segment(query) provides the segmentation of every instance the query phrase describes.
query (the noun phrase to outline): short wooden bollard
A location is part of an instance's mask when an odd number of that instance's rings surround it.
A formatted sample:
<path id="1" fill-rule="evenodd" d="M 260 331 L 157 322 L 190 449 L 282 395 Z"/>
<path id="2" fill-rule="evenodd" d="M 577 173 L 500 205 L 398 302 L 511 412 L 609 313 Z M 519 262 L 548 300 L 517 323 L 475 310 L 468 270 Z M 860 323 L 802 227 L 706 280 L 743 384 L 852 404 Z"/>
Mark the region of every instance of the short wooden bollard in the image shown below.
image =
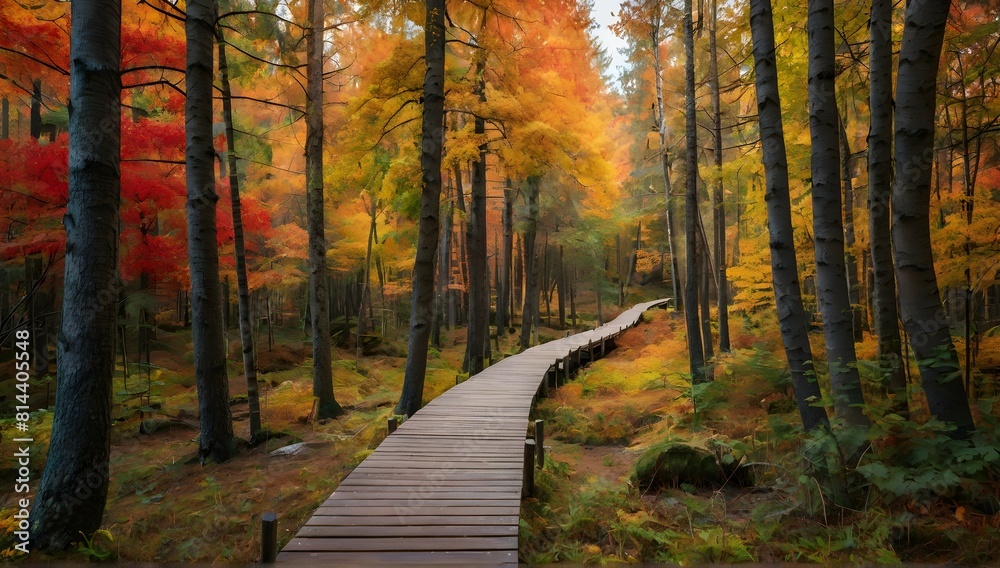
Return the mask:
<path id="1" fill-rule="evenodd" d="M 575 367 L 579 369 L 582 365 L 582 348 L 578 348 L 575 352 Z"/>
<path id="2" fill-rule="evenodd" d="M 522 498 L 527 498 L 532 496 L 534 491 L 534 461 L 536 450 L 536 441 L 531 439 L 526 439 L 524 449 L 524 460 L 522 486 Z"/>
<path id="3" fill-rule="evenodd" d="M 398 417 L 393 416 L 388 419 L 387 424 L 387 428 L 388 434 L 392 434 L 397 429 L 398 425 Z"/>
<path id="4" fill-rule="evenodd" d="M 591 363 L 595 360 L 594 351 L 594 344 L 592 340 L 588 342 L 588 352 L 589 362 Z"/>
<path id="5" fill-rule="evenodd" d="M 271 512 L 264 512 L 261 519 L 262 524 L 261 547 L 262 551 L 261 556 L 261 562 L 265 564 L 275 563 L 277 554 L 277 517 L 275 513 Z"/>
<path id="6" fill-rule="evenodd" d="M 544 469 L 544 420 L 534 420 L 534 428 L 535 454 L 537 469 Z"/>
<path id="7" fill-rule="evenodd" d="M 539 387 L 538 394 L 538 399 L 548 398 L 549 394 L 549 372 L 547 372 L 541 383 Z"/>
<path id="8" fill-rule="evenodd" d="M 563 380 L 564 384 L 569 382 L 570 378 L 570 357 L 568 356 L 562 359 L 563 362 L 564 378 Z"/>

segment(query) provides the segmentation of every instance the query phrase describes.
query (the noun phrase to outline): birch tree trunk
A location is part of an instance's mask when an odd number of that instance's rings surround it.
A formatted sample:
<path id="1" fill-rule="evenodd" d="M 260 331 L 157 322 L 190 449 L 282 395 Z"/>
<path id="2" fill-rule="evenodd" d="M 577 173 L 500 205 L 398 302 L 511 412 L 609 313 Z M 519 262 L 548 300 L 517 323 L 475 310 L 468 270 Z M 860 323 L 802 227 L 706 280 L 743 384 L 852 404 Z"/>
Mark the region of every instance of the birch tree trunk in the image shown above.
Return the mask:
<path id="1" fill-rule="evenodd" d="M 892 235 L 895 248 L 895 265 L 902 319 L 917 361 L 931 414 L 942 421 L 954 424 L 957 429 L 954 434 L 959 437 L 967 436 L 975 427 L 961 377 L 962 373 L 941 298 L 934 268 L 930 234 L 930 186 L 934 145 L 935 84 L 951 0 L 927 0 L 923 2 L 911 2 L 906 9 L 896 88 L 895 159 L 897 171 L 892 193 Z"/>
<path id="2" fill-rule="evenodd" d="M 444 0 L 426 0 L 425 43 L 425 75 L 423 89 L 423 114 L 421 156 L 422 183 L 420 215 L 416 255 L 413 277 L 413 295 L 407 361 L 401 395 L 395 413 L 411 416 L 421 408 L 427 362 L 428 343 L 432 322 L 434 275 L 434 258 L 436 253 L 442 180 L 441 168 L 444 125 L 444 73 L 445 53 Z"/>
<path id="3" fill-rule="evenodd" d="M 840 142 L 835 91 L 834 9 L 833 0 L 808 0 L 808 24 L 809 76 L 808 85 L 810 125 L 813 217 L 817 296 L 823 321 L 831 386 L 836 416 L 850 426 L 867 426 L 867 420 L 861 407 L 864 403 L 856 360 L 852 314 L 846 276 L 840 176 Z"/>
<path id="4" fill-rule="evenodd" d="M 120 224 L 120 51 L 121 3 L 114 0 L 95 0 L 74 6 L 71 26 L 68 202 L 64 219 L 66 230 L 65 272 L 61 330 L 58 345 L 56 399 L 50 445 L 30 517 L 32 550 L 61 551 L 84 535 L 89 538 L 100 527 L 108 493 L 117 298 L 121 284 L 117 273 Z M 26 341 L 24 328 L 17 332 L 16 341 Z"/>
<path id="5" fill-rule="evenodd" d="M 824 409 L 813 405 L 822 396 L 814 373 L 805 312 L 803 306 L 795 252 L 788 182 L 788 170 L 779 97 L 772 10 L 770 0 L 750 0 L 750 26 L 752 35 L 758 115 L 766 183 L 765 199 L 767 208 L 772 276 L 779 324 L 800 416 L 806 430 L 830 426 Z"/>

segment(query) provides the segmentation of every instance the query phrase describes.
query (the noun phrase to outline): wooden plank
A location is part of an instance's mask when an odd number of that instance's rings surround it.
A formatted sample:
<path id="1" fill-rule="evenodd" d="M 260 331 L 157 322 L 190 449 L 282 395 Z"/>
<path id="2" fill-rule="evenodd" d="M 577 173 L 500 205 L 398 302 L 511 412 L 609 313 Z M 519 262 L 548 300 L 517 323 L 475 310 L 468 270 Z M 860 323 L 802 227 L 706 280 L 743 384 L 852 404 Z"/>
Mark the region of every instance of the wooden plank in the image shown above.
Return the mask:
<path id="1" fill-rule="evenodd" d="M 391 516 L 395 515 L 404 516 L 412 515 L 421 516 L 441 515 L 448 516 L 494 516 L 519 515 L 520 509 L 519 503 L 514 505 L 489 507 L 481 506 L 442 506 L 426 505 L 419 507 L 400 506 L 396 507 L 390 506 L 370 506 L 336 507 L 320 506 L 315 514 L 337 516 Z"/>
<path id="2" fill-rule="evenodd" d="M 399 538 L 404 537 L 464 537 L 487 536 L 517 536 L 518 528 L 516 524 L 499 525 L 491 524 L 481 525 L 448 525 L 426 526 L 414 525 L 390 526 L 307 526 L 302 528 L 295 538 L 302 538 L 387 537 Z"/>
<path id="3" fill-rule="evenodd" d="M 452 525 L 459 523 L 466 526 L 471 525 L 510 525 L 517 526 L 519 517 L 516 513 L 515 515 L 465 515 L 458 519 L 449 516 L 431 515 L 414 515 L 406 517 L 401 517 L 397 515 L 350 516 L 344 515 L 315 515 L 307 521 L 305 526 L 429 526 Z"/>
<path id="4" fill-rule="evenodd" d="M 497 550 L 517 550 L 517 536 L 501 536 L 499 537 L 445 537 L 423 538 L 382 538 L 378 537 L 364 538 L 327 539 L 317 538 L 295 538 L 289 542 L 283 550 L 291 552 L 296 551 L 318 552 L 333 550 L 348 552 L 353 551 L 446 551 Z"/>
<path id="5" fill-rule="evenodd" d="M 379 553 L 367 552 L 281 552 L 278 557 L 278 562 L 307 563 L 311 565 L 350 566 L 387 565 L 395 566 L 438 565 L 488 566 L 517 565 L 517 552 L 513 551 L 433 551 L 411 552 L 383 552 Z"/>

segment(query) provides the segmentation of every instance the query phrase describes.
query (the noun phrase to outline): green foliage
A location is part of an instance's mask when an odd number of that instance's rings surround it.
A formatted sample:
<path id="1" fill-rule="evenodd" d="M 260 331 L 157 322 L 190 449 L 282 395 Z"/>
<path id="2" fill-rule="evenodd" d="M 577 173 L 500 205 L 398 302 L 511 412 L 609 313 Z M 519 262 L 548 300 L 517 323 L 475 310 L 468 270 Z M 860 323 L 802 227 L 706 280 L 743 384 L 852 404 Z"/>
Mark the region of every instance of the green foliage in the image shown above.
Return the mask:
<path id="1" fill-rule="evenodd" d="M 104 561 L 113 560 L 118 555 L 115 551 L 105 546 L 100 537 L 107 541 L 106 545 L 110 545 L 114 543 L 114 538 L 108 530 L 103 529 L 96 531 L 89 539 L 82 531 L 80 534 L 83 539 L 83 543 L 78 543 L 77 551 L 81 553 L 90 561 Z"/>

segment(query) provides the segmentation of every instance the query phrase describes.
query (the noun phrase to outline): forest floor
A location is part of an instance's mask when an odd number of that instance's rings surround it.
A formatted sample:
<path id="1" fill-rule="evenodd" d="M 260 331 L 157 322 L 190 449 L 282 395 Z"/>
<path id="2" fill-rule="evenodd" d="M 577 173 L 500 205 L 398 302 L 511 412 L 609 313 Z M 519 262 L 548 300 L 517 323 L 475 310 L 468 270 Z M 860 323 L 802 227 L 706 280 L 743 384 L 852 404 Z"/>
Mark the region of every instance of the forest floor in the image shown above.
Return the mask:
<path id="1" fill-rule="evenodd" d="M 715 382 L 693 393 L 688 379 L 683 319 L 657 309 L 645 314 L 643 323 L 625 333 L 608 357 L 595 362 L 538 406 L 537 416 L 546 422 L 546 467 L 536 475 L 536 495 L 521 506 L 520 556 L 527 564 L 633 562 L 700 564 L 751 562 L 772 564 L 781 562 L 841 564 L 919 562 L 980 565 L 1000 563 L 1000 516 L 994 505 L 1000 490 L 993 456 L 993 475 L 983 475 L 975 486 L 981 496 L 993 496 L 994 508 L 949 487 L 893 495 L 871 482 L 862 487 L 863 498 L 839 506 L 817 491 L 820 482 L 801 457 L 808 441 L 802 433 L 777 344 L 733 321 L 733 352 L 716 357 Z M 727 461 L 751 464 L 752 482 L 730 476 L 730 483 L 705 483 L 680 467 L 666 486 L 645 489 L 635 474 L 644 454 L 673 443 L 704 449 L 720 469 Z M 945 475 L 931 466 L 907 476 L 908 481 L 927 474 Z M 978 413 L 981 429 L 996 428 L 996 421 Z M 865 457 L 877 462 L 878 450 Z"/>
<path id="2" fill-rule="evenodd" d="M 688 381 L 683 322 L 655 309 L 618 340 L 618 349 L 590 366 L 538 405 L 537 414 L 546 421 L 548 453 L 535 498 L 523 502 L 520 558 L 528 563 L 636 561 L 681 563 L 766 562 L 992 562 L 1000 545 L 1000 515 L 984 513 L 948 494 L 889 500 L 871 497 L 870 502 L 847 510 L 823 498 L 799 458 L 804 442 L 789 393 L 777 334 L 733 322 L 733 353 L 718 357 L 715 383 L 693 391 Z M 277 436 L 222 464 L 197 464 L 197 410 L 190 329 L 158 330 L 151 376 L 116 377 L 110 488 L 103 526 L 107 532 L 56 560 L 82 561 L 105 556 L 133 562 L 254 562 L 258 560 L 260 515 L 270 510 L 279 513 L 279 543 L 284 544 L 348 473 L 381 442 L 401 386 L 405 360 L 405 329 L 386 339 L 356 363 L 354 349 L 336 349 L 334 371 L 336 396 L 348 412 L 337 420 L 312 420 L 310 344 L 299 329 L 276 329 L 274 347 L 258 346 L 264 425 Z M 641 491 L 631 478 L 642 453 L 667 439 L 765 465 L 754 467 L 755 484 L 714 488 L 679 479 L 670 487 Z M 465 329 L 444 332 L 442 349 L 431 349 L 425 399 L 432 399 L 459 381 Z M 246 394 L 237 335 L 231 331 L 230 386 L 236 435 L 248 437 Z M 33 476 L 40 473 L 51 429 L 52 411 L 32 412 Z M 0 497 L 0 552 L 11 545 L 13 494 Z M 39 383 L 31 395 L 38 407 L 49 400 L 51 384 Z M 13 479 L 12 451 L 0 456 L 0 477 Z M 296 455 L 275 456 L 273 450 L 301 441 L 308 445 Z M 166 420 L 153 434 L 139 433 L 142 419 Z M 14 437 L 13 420 L 1 420 L 2 439 Z M 544 326 L 539 332 L 544 341 L 567 332 Z M 513 337 L 501 341 L 501 352 L 515 353 Z M 582 301 L 582 326 L 595 323 Z M 982 487 L 997 494 L 999 485 L 992 478 Z M 135 396 L 148 388 L 150 399 Z"/>

